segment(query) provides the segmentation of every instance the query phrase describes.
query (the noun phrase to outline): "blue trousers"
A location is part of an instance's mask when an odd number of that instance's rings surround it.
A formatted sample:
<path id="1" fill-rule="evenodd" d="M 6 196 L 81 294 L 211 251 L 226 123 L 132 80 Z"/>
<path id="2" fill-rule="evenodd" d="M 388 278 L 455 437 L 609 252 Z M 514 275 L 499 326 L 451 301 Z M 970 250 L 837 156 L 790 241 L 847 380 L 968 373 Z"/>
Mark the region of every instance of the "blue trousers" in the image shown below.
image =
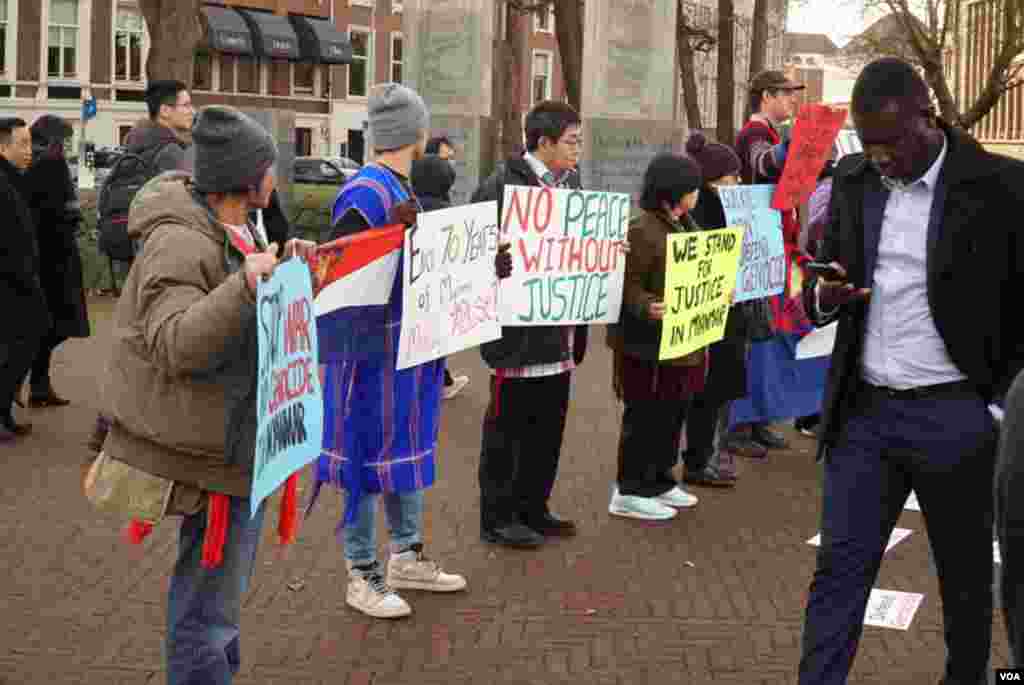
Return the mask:
<path id="1" fill-rule="evenodd" d="M 799 676 L 800 685 L 845 685 L 861 636 L 868 597 L 879 571 L 885 546 L 911 490 L 917 492 L 940 584 L 947 654 L 945 685 L 976 685 L 987 682 L 993 610 L 992 586 L 993 476 L 997 431 L 983 399 L 971 392 L 942 394 L 932 398 L 902 399 L 864 390 L 854 400 L 858 405 L 825 462 L 820 547 L 806 611 Z M 910 591 L 915 588 L 885 588 Z"/>
<path id="2" fill-rule="evenodd" d="M 201 566 L 202 549 L 207 520 L 207 510 L 185 517 L 181 525 L 178 557 L 170 584 L 168 603 L 168 628 L 166 644 L 168 685 L 229 685 L 240 666 L 240 613 L 243 595 L 247 590 L 254 566 L 265 506 L 261 505 L 254 517 L 250 518 L 250 499 L 232 497 L 228 533 L 223 552 L 223 564 L 217 569 L 206 569 Z"/>

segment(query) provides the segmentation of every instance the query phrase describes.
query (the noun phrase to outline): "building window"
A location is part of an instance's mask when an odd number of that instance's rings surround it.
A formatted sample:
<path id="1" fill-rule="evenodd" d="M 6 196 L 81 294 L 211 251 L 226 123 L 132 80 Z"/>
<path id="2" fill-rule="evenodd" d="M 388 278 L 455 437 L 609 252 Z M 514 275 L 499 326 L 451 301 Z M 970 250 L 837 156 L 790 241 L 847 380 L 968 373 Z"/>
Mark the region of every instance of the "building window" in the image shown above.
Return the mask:
<path id="1" fill-rule="evenodd" d="M 553 6 L 549 5 L 534 14 L 534 27 L 536 32 L 550 33 L 554 33 L 554 11 Z"/>
<path id="2" fill-rule="evenodd" d="M 145 24 L 142 16 L 136 8 L 118 6 L 117 13 L 115 35 L 115 81 L 142 81 L 142 56 Z"/>
<path id="3" fill-rule="evenodd" d="M 75 79 L 77 75 L 78 14 L 79 6 L 78 0 L 50 0 L 50 8 L 47 51 L 48 77 L 59 79 Z"/>
<path id="4" fill-rule="evenodd" d="M 403 75 L 403 55 L 404 43 L 402 34 L 392 34 L 391 39 L 391 66 L 390 81 L 396 83 L 402 83 Z"/>
<path id="5" fill-rule="evenodd" d="M 0 0 L 0 74 L 6 74 L 7 70 L 6 57 L 7 51 L 8 17 L 7 0 Z"/>
<path id="6" fill-rule="evenodd" d="M 298 95 L 307 95 L 312 96 L 314 91 L 315 74 L 316 66 L 312 63 L 301 62 L 293 64 L 293 94 Z"/>
<path id="7" fill-rule="evenodd" d="M 535 105 L 544 100 L 550 99 L 551 95 L 551 69 L 552 57 L 551 53 L 543 51 L 533 51 L 532 78 L 532 100 L 531 105 Z"/>
<path id="8" fill-rule="evenodd" d="M 236 59 L 237 67 L 236 88 L 239 93 L 259 93 L 260 89 L 260 83 L 259 62 L 257 58 L 249 56 L 238 56 Z"/>
<path id="9" fill-rule="evenodd" d="M 212 73 L 213 69 L 212 62 L 212 56 L 208 53 L 197 53 L 194 58 L 193 87 L 194 90 L 212 90 Z"/>
<path id="10" fill-rule="evenodd" d="M 366 97 L 372 80 L 372 33 L 364 29 L 350 28 L 349 37 L 352 48 L 352 62 L 348 66 L 349 75 L 348 82 L 348 96 L 353 97 Z"/>

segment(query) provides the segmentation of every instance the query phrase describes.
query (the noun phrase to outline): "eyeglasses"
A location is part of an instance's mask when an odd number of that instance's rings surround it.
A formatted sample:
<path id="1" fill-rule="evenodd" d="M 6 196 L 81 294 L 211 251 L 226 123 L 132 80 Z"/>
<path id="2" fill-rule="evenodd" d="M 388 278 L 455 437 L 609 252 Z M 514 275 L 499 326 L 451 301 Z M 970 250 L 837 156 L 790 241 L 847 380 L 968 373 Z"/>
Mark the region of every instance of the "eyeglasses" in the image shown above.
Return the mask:
<path id="1" fill-rule="evenodd" d="M 566 138 L 559 140 L 559 143 L 565 145 L 569 147 L 581 147 L 583 143 L 580 138 Z"/>

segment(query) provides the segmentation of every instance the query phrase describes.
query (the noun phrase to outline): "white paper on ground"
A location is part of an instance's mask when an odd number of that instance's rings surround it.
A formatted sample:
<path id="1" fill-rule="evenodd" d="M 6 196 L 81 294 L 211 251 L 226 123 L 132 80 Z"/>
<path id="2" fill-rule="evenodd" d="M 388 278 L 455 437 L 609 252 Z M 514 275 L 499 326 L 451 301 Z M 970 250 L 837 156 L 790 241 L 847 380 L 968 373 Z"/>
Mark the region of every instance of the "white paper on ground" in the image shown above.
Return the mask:
<path id="1" fill-rule="evenodd" d="M 838 321 L 814 330 L 806 335 L 797 343 L 795 355 L 796 360 L 816 357 L 827 356 L 832 353 L 835 341 Z"/>
<path id="2" fill-rule="evenodd" d="M 887 545 L 885 551 L 889 551 L 893 547 L 907 537 L 913 532 L 911 529 L 895 528 L 891 534 Z M 821 546 L 821 534 L 819 533 L 807 541 L 807 544 L 815 546 Z"/>
<path id="3" fill-rule="evenodd" d="M 865 625 L 904 630 L 908 629 L 924 597 L 922 594 L 872 588 L 864 621 Z"/>
<path id="4" fill-rule="evenodd" d="M 990 404 L 988 408 L 993 417 L 997 422 L 1001 424 L 1003 420 L 1004 412 L 1000 407 L 994 404 Z"/>
<path id="5" fill-rule="evenodd" d="M 915 492 L 911 491 L 906 501 L 904 508 L 908 510 L 921 511 Z"/>
<path id="6" fill-rule="evenodd" d="M 995 564 L 1001 564 L 1001 555 L 998 538 L 993 541 L 993 558 Z"/>

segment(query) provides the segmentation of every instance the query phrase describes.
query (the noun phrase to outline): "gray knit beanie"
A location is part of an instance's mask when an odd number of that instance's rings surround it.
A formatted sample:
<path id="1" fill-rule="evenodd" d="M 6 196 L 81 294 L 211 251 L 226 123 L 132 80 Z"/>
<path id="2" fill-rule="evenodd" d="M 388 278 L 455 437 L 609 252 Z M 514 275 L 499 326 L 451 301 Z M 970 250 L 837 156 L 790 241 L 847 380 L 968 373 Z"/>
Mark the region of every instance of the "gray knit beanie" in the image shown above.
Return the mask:
<path id="1" fill-rule="evenodd" d="M 268 169 L 277 158 L 277 147 L 271 136 L 260 124 L 236 109 L 226 106 L 207 106 L 202 109 L 196 118 L 192 131 L 195 154 L 194 178 L 197 189 L 203 192 L 238 192 L 257 186 Z"/>
<path id="2" fill-rule="evenodd" d="M 429 128 L 429 115 L 426 105 L 420 95 L 409 88 L 399 84 L 388 83 L 378 86 L 371 92 L 368 103 L 369 128 L 374 149 L 381 151 L 396 150 L 417 143 L 422 132 Z"/>

